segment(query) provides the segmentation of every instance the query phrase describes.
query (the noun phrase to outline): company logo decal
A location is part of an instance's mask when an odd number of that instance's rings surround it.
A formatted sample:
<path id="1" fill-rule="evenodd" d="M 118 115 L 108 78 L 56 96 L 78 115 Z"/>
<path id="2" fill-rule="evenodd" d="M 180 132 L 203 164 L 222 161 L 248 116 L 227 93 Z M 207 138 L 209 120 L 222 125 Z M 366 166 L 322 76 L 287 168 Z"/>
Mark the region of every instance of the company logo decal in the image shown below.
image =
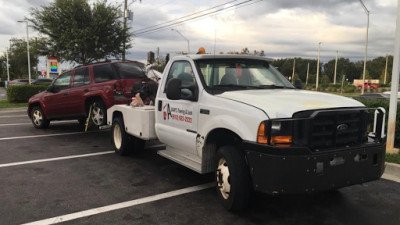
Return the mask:
<path id="1" fill-rule="evenodd" d="M 347 124 L 341 124 L 337 126 L 337 130 L 339 131 L 343 131 L 348 129 L 349 128 Z"/>
<path id="2" fill-rule="evenodd" d="M 169 103 L 167 103 L 163 108 L 163 116 L 164 120 L 170 120 L 180 122 L 188 123 L 192 123 L 192 114 L 193 114 L 192 110 L 188 109 L 186 109 L 183 107 L 171 107 Z"/>

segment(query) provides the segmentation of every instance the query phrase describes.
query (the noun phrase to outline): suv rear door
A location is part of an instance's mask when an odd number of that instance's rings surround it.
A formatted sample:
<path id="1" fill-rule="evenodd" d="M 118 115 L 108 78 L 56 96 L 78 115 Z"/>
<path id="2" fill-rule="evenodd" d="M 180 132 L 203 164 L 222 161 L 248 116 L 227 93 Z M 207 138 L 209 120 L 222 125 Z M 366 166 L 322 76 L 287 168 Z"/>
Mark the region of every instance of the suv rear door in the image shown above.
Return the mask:
<path id="1" fill-rule="evenodd" d="M 71 109 L 70 113 L 73 115 L 84 115 L 86 114 L 85 105 L 86 94 L 90 92 L 90 84 L 91 82 L 89 74 L 89 67 L 86 67 L 82 68 L 78 68 L 74 70 L 73 80 L 72 82 L 72 86 L 69 90 L 68 97 L 68 101 L 70 105 Z"/>

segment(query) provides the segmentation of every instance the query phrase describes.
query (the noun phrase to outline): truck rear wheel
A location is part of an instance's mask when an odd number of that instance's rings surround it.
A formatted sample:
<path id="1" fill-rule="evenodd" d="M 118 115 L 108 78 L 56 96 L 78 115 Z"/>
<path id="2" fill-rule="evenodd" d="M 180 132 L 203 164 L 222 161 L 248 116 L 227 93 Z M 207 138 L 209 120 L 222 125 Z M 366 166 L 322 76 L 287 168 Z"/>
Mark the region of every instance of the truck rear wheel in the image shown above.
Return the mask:
<path id="1" fill-rule="evenodd" d="M 240 210 L 246 208 L 249 203 L 251 195 L 251 181 L 249 171 L 247 166 L 245 160 L 243 153 L 238 149 L 234 146 L 223 146 L 218 149 L 217 154 L 216 177 L 217 191 L 218 197 L 223 205 L 227 210 L 234 211 Z"/>
<path id="2" fill-rule="evenodd" d="M 129 155 L 131 150 L 133 147 L 133 143 L 130 139 L 129 136 L 130 135 L 125 132 L 125 128 L 123 119 L 121 117 L 117 117 L 113 120 L 113 124 L 111 130 L 112 142 L 114 146 L 115 150 L 116 153 L 123 156 L 128 155 Z"/>

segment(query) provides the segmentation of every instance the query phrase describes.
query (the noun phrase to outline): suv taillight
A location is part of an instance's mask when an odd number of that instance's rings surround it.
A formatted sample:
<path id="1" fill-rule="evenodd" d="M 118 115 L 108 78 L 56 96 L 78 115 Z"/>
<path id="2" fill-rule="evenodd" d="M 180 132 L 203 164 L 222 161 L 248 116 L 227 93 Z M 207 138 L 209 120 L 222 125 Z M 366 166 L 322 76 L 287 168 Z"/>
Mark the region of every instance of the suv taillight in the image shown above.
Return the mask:
<path id="1" fill-rule="evenodd" d="M 123 93 L 122 83 L 120 81 L 116 81 L 118 82 L 114 83 L 114 91 L 113 89 L 114 94 L 118 95 L 122 95 Z"/>

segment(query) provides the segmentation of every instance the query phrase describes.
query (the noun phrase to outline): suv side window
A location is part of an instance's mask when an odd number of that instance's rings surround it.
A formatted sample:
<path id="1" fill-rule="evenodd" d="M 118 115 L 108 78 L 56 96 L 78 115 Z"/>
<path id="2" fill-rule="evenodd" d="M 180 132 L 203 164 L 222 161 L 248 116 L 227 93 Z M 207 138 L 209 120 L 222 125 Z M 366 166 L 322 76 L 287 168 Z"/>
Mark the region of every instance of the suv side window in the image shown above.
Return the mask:
<path id="1" fill-rule="evenodd" d="M 71 71 L 64 73 L 59 76 L 54 82 L 53 85 L 61 90 L 67 89 L 70 88 L 70 83 L 72 71 Z"/>
<path id="2" fill-rule="evenodd" d="M 107 64 L 103 65 L 93 66 L 93 71 L 95 82 L 96 83 L 106 82 L 107 81 L 116 79 L 115 78 L 115 73 L 111 65 L 112 64 Z"/>
<path id="3" fill-rule="evenodd" d="M 84 86 L 85 85 L 90 84 L 89 69 L 88 67 L 84 68 L 75 70 L 75 72 L 73 84 L 74 87 Z"/>

